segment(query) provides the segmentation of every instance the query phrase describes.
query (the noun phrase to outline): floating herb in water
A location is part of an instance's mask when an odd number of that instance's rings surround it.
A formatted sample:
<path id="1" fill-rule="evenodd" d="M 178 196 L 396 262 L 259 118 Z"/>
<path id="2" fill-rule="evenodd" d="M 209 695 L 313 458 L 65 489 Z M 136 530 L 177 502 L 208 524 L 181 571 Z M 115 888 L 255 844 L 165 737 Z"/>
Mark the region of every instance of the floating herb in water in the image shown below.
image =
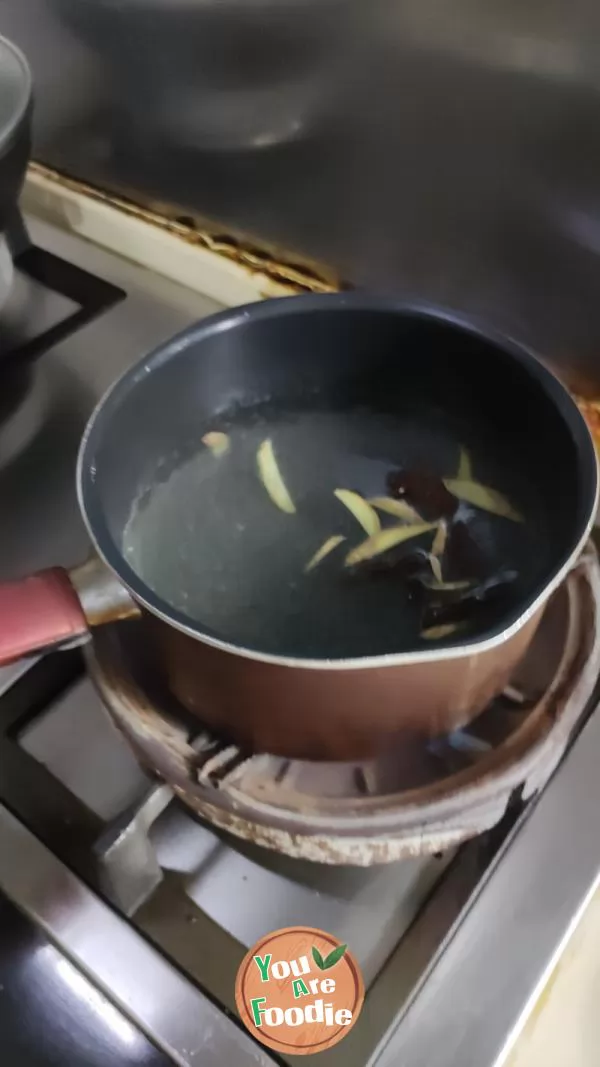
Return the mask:
<path id="1" fill-rule="evenodd" d="M 431 549 L 433 556 L 440 557 L 443 555 L 446 545 L 448 533 L 447 524 L 442 520 L 439 524 Z"/>
<path id="2" fill-rule="evenodd" d="M 341 543 L 346 539 L 340 535 L 333 535 L 325 541 L 323 545 L 319 548 L 311 558 L 305 568 L 305 572 L 309 572 L 314 568 Z"/>
<path id="3" fill-rule="evenodd" d="M 440 560 L 434 553 L 432 548 L 432 552 L 427 556 L 434 577 L 438 584 L 443 583 L 443 578 Z"/>
<path id="4" fill-rule="evenodd" d="M 230 440 L 228 435 L 219 431 L 212 431 L 205 434 L 201 439 L 203 444 L 208 447 L 215 457 L 219 457 L 227 453 L 230 448 Z"/>
<path id="5" fill-rule="evenodd" d="M 423 523 L 418 525 L 393 527 L 383 530 L 364 541 L 348 554 L 345 561 L 345 566 L 351 566 L 374 557 L 393 548 L 410 539 L 415 538 L 435 528 L 435 523 Z"/>
<path id="6" fill-rule="evenodd" d="M 465 591 L 476 584 L 469 580 L 445 581 L 436 577 L 434 581 L 424 581 L 425 586 L 432 590 L 442 592 Z"/>
<path id="7" fill-rule="evenodd" d="M 296 512 L 295 506 L 281 475 L 274 452 L 273 445 L 271 439 L 267 439 L 258 447 L 257 458 L 257 465 L 260 478 L 274 504 L 285 513 L 292 514 Z"/>
<path id="8" fill-rule="evenodd" d="M 453 479 L 444 479 L 444 485 L 453 496 L 483 510 L 511 520 L 517 522 L 522 522 L 523 518 L 500 492 L 473 481 Z"/>
<path id="9" fill-rule="evenodd" d="M 350 511 L 368 535 L 373 536 L 379 532 L 381 528 L 381 523 L 374 509 L 357 493 L 349 490 L 341 489 L 336 489 L 334 492 L 335 497 Z"/>
<path id="10" fill-rule="evenodd" d="M 465 448 L 461 448 L 460 453 L 459 465 L 457 475 L 457 480 L 462 481 L 473 481 L 471 457 Z"/>
<path id="11" fill-rule="evenodd" d="M 419 523 L 423 521 L 418 511 L 404 500 L 398 500 L 388 497 L 380 497 L 369 498 L 368 502 L 371 506 L 387 514 L 406 521 L 410 523 Z"/>
<path id="12" fill-rule="evenodd" d="M 427 640 L 439 640 L 449 636 L 464 628 L 464 623 L 447 623 L 428 627 L 421 632 L 421 637 Z"/>

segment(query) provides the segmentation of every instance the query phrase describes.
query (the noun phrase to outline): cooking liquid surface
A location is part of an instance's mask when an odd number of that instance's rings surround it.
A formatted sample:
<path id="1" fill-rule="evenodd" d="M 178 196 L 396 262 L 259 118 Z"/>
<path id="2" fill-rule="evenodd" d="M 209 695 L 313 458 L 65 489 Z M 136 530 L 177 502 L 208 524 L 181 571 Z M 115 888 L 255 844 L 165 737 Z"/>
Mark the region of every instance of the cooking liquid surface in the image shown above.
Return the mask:
<path id="1" fill-rule="evenodd" d="M 198 442 L 185 454 L 164 459 L 154 484 L 141 490 L 124 531 L 123 550 L 129 565 L 158 596 L 203 630 L 227 642 L 265 653 L 324 659 L 377 655 L 447 645 L 496 626 L 549 565 L 542 531 L 546 523 L 534 488 L 519 481 L 519 471 L 503 469 L 494 441 L 469 441 L 438 412 L 415 412 L 400 416 L 365 411 L 283 413 L 261 408 L 198 429 Z M 387 478 L 392 471 L 421 469 L 449 479 L 456 476 L 462 446 L 468 447 L 475 479 L 504 493 L 525 518 L 520 524 L 461 503 L 453 521 L 465 523 L 488 576 L 514 572 L 515 578 L 493 604 L 474 603 L 467 625 L 444 641 L 426 641 L 420 636 L 423 625 L 423 590 L 398 569 L 344 568 L 345 555 L 368 536 L 357 521 L 333 495 L 337 488 L 354 490 L 366 498 L 388 494 Z M 287 515 L 275 506 L 258 476 L 256 454 L 265 438 L 271 438 L 280 471 L 297 510 Z M 230 437 L 229 453 L 216 458 L 200 439 L 209 430 L 225 431 Z M 347 539 L 308 574 L 305 566 L 325 540 L 336 533 Z M 395 550 L 394 560 L 430 550 L 434 531 Z M 469 578 L 469 559 L 443 561 L 444 579 Z M 395 525 L 398 520 L 380 513 L 382 526 Z"/>

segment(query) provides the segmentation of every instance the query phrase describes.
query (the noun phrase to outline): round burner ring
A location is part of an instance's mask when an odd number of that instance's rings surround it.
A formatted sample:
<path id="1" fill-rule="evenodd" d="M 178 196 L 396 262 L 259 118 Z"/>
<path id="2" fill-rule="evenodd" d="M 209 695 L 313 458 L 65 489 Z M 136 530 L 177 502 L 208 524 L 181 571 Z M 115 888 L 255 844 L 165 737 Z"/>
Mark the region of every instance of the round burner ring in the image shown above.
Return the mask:
<path id="1" fill-rule="evenodd" d="M 600 667 L 600 565 L 591 545 L 550 602 L 532 645 L 505 694 L 464 731 L 408 751 L 405 746 L 364 763 L 306 763 L 263 754 L 251 756 L 208 731 L 178 705 L 153 676 L 140 623 L 121 623 L 98 632 L 86 652 L 89 671 L 114 722 L 129 741 L 141 763 L 168 783 L 195 813 L 218 827 L 260 845 L 294 856 L 321 862 L 365 866 L 448 849 L 494 826 L 502 817 L 516 789 L 525 800 L 542 787 L 556 767 L 592 695 Z"/>

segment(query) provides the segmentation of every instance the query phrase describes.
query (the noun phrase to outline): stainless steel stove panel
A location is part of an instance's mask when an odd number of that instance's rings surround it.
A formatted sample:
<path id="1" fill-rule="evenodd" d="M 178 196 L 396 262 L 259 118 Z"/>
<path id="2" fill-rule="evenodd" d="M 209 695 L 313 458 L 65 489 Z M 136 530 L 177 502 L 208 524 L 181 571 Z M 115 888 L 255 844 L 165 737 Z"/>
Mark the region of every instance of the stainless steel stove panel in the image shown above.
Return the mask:
<path id="1" fill-rule="evenodd" d="M 77 970 L 86 974 L 100 990 L 142 1029 L 159 1048 L 166 1052 L 173 1063 L 187 1067 L 267 1067 L 275 1061 L 239 1027 L 155 951 L 134 929 L 111 910 L 65 867 L 21 824 L 4 807 L 0 806 L 0 856 L 19 856 L 19 863 L 0 864 L 0 888 L 47 933 Z"/>
<path id="2" fill-rule="evenodd" d="M 301 923 L 329 930 L 350 944 L 360 962 L 367 986 L 372 982 L 451 858 L 451 853 L 439 858 L 426 857 L 395 865 L 362 869 L 348 867 L 336 868 L 289 858 L 215 833 L 174 803 L 155 821 L 148 835 L 162 871 L 178 875 L 188 908 L 194 906 L 246 950 L 268 930 Z M 151 783 L 110 721 L 89 680 L 80 680 L 21 732 L 20 744 L 105 822 L 117 818 L 146 794 Z M 203 985 L 211 990 L 211 971 L 202 974 Z M 167 936 L 160 943 L 167 955 L 173 951 Z"/>
<path id="3" fill-rule="evenodd" d="M 75 462 L 81 434 L 93 407 L 112 381 L 155 346 L 197 319 L 219 309 L 215 302 L 62 232 L 38 220 L 27 219 L 34 242 L 125 291 L 126 297 L 38 359 L 31 367 L 32 389 L 48 393 L 45 409 L 28 448 L 12 465 L 4 466 L 0 450 L 0 495 L 11 504 L 5 511 L 0 529 L 0 577 L 7 578 L 52 564 L 75 564 L 85 557 L 89 544 L 78 510 L 75 491 Z"/>
<path id="4" fill-rule="evenodd" d="M 1 314 L 3 330 L 10 335 L 18 338 L 21 345 L 74 314 L 78 306 L 75 301 L 62 294 L 50 290 L 36 280 L 16 271 L 13 276 L 9 294 L 1 306 Z"/>
<path id="5" fill-rule="evenodd" d="M 144 798 L 140 827 L 153 822 L 145 840 L 157 864 L 151 889 L 115 914 L 93 890 L 102 867 L 86 869 L 87 886 L 0 805 L 0 888 L 40 924 L 78 967 L 180 1064 L 266 1064 L 274 1061 L 230 1021 L 235 971 L 248 943 L 275 926 L 306 921 L 348 938 L 360 958 L 370 987 L 361 1019 L 342 1045 L 320 1056 L 332 1067 L 401 1063 L 406 1067 L 498 1067 L 532 994 L 598 878 L 597 768 L 600 755 L 598 712 L 537 805 L 508 813 L 502 825 L 449 857 L 364 870 L 320 868 L 230 841 L 171 803 L 154 819 L 170 798 L 142 773 L 108 720 L 88 682 L 72 680 L 73 667 L 53 668 L 54 699 L 21 729 L 22 754 L 36 757 L 47 779 L 65 783 L 53 799 L 64 825 L 60 844 L 83 840 L 100 861 L 107 853 L 104 835 L 119 832 L 119 818 Z M 87 539 L 76 508 L 73 472 L 79 436 L 92 407 L 111 381 L 142 354 L 190 322 L 217 308 L 213 302 L 35 220 L 31 229 L 35 241 L 125 290 L 127 298 L 42 357 L 33 370 L 34 384 L 45 399 L 23 451 L 3 465 L 0 431 L 0 494 L 12 504 L 0 527 L 0 564 L 6 577 L 54 562 L 72 563 L 86 555 Z M 34 661 L 24 673 L 22 666 L 0 673 L 0 693 L 6 698 L 26 687 L 41 666 Z M 0 744 L 0 772 L 33 791 L 36 779 L 30 762 L 9 764 Z M 70 791 L 80 804 L 71 823 Z M 36 820 L 34 803 L 26 804 L 30 824 Z M 197 989 L 196 982 L 209 991 L 214 1003 Z M 174 970 L 163 956 L 170 956 L 183 973 Z M 7 712 L 17 722 L 17 702 Z"/>
<path id="6" fill-rule="evenodd" d="M 371 984 L 451 857 L 421 860 L 385 869 L 328 871 L 316 865 L 266 855 L 261 849 L 232 844 L 172 804 L 150 829 L 150 843 L 164 876 L 131 920 L 227 1007 L 232 1008 L 234 970 L 249 944 L 267 929 L 302 921 L 333 930 L 348 939 L 361 960 L 367 982 Z M 214 303 L 33 219 L 31 230 L 34 241 L 122 288 L 127 298 L 45 355 L 34 368 L 32 387 L 47 398 L 26 449 L 27 479 L 15 477 L 20 458 L 3 472 L 0 456 L 0 489 L 12 502 L 8 527 L 0 535 L 3 573 L 7 576 L 52 563 L 72 563 L 86 555 L 87 539 L 77 511 L 74 489 L 74 467 L 79 437 L 93 405 L 118 374 L 147 351 L 190 322 L 217 309 Z M 21 730 L 19 744 L 67 788 L 104 825 L 140 801 L 151 784 L 108 719 L 89 681 L 77 681 Z M 4 677 L 6 685 L 15 680 L 12 667 Z"/>
<path id="7" fill-rule="evenodd" d="M 24 730 L 19 738 L 21 746 L 54 774 L 78 798 L 105 821 L 115 818 L 131 805 L 140 801 L 148 786 L 148 779 L 91 692 L 89 682 L 81 681 L 70 688 L 53 704 Z"/>

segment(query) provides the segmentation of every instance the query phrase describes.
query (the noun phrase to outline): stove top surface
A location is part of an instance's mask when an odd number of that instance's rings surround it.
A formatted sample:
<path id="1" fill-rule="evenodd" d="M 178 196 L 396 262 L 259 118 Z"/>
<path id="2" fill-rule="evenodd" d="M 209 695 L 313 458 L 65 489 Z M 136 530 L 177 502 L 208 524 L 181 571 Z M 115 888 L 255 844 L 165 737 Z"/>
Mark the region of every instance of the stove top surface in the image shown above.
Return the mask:
<path id="1" fill-rule="evenodd" d="M 593 746 L 600 756 L 600 718 L 594 714 L 573 750 L 537 804 L 517 795 L 498 826 L 457 850 L 375 867 L 329 866 L 275 853 L 229 836 L 191 814 L 139 766 L 128 744 L 112 725 L 76 651 L 0 670 L 0 783 L 0 889 L 47 931 L 79 967 L 175 1061 L 182 1064 L 274 1063 L 233 1021 L 235 971 L 247 948 L 268 930 L 301 923 L 326 929 L 350 944 L 363 969 L 368 995 L 362 1017 L 342 1045 L 323 1054 L 331 1064 L 422 1067 L 493 1067 L 536 982 L 600 871 L 600 829 L 589 816 L 581 775 L 591 775 Z M 77 509 L 74 474 L 79 439 L 92 408 L 111 382 L 137 359 L 189 323 L 218 309 L 214 302 L 33 218 L 27 221 L 36 247 L 49 250 L 48 271 L 62 261 L 71 265 L 71 278 L 86 278 L 89 315 L 80 316 L 83 292 L 48 296 L 44 313 L 36 289 L 29 297 L 41 316 L 34 334 L 52 330 L 48 351 L 23 332 L 23 348 L 8 365 L 0 411 L 0 498 L 4 503 L 0 537 L 1 579 L 53 564 L 73 565 L 85 557 L 89 543 Z M 555 811 L 562 790 L 561 829 L 578 819 L 582 839 L 569 838 L 570 867 L 560 870 L 561 892 L 546 905 L 538 882 L 563 838 L 552 837 L 544 807 Z M 480 996 L 489 1008 L 489 1019 L 471 1017 L 454 1041 L 438 1037 L 451 995 L 468 999 L 463 980 L 470 973 L 470 998 Z M 516 932 L 534 915 L 536 922 L 526 961 Z M 21 273 L 17 269 L 5 309 L 18 306 Z M 520 880 L 529 893 L 540 893 L 542 914 L 515 889 Z M 512 938 L 522 977 L 516 982 L 506 948 Z M 493 976 L 485 968 L 493 950 L 502 957 Z M 443 987 L 435 977 L 449 968 Z"/>
<path id="2" fill-rule="evenodd" d="M 111 383 L 142 356 L 185 326 L 219 309 L 216 303 L 40 222 L 28 219 L 28 228 L 36 250 L 23 253 L 24 258 L 36 256 L 35 281 L 18 269 L 4 312 L 0 312 L 0 341 L 4 348 L 3 329 L 9 334 L 12 356 L 3 372 L 3 399 L 12 383 L 21 380 L 21 401 L 37 392 L 46 398 L 24 449 L 9 462 L 0 453 L 0 493 L 10 501 L 10 512 L 0 531 L 0 563 L 2 579 L 52 563 L 73 563 L 86 556 L 88 543 L 78 511 L 75 490 L 75 462 L 82 430 L 95 405 Z M 58 292 L 36 280 L 44 275 L 54 279 L 59 271 Z M 79 284 L 64 282 L 65 264 L 79 279 Z M 88 321 L 69 321 L 70 312 L 83 310 Z M 40 339 L 33 350 L 29 347 L 34 335 Z M 57 343 L 54 331 L 56 324 L 62 327 Z M 42 341 L 50 346 L 43 352 Z"/>

